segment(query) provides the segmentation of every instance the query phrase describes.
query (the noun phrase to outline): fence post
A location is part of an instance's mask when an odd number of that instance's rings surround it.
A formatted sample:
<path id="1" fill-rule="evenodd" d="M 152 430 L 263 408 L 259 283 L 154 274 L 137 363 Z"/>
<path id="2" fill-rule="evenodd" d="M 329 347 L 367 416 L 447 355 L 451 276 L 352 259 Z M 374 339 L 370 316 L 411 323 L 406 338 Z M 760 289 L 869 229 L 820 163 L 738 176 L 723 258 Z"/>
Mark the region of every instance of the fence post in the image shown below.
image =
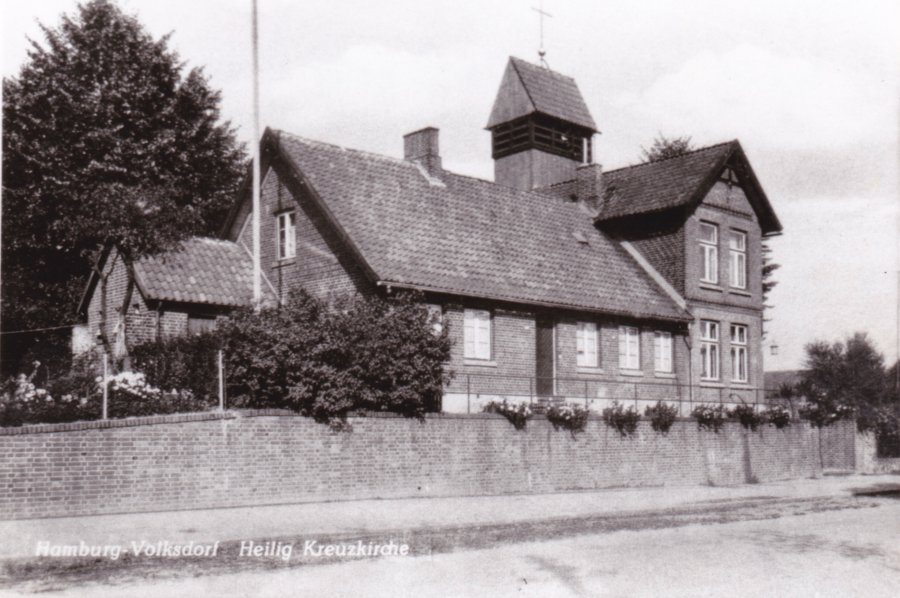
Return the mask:
<path id="1" fill-rule="evenodd" d="M 470 396 L 470 375 L 467 374 L 467 413 L 471 413 Z"/>
<path id="2" fill-rule="evenodd" d="M 588 397 L 588 380 L 584 380 L 584 396 L 585 402 L 587 405 Z"/>
<path id="3" fill-rule="evenodd" d="M 223 354 L 222 350 L 218 350 L 218 372 L 219 394 L 219 410 L 224 412 L 224 404 L 225 400 L 224 393 L 224 377 L 223 358 Z"/>
<path id="4" fill-rule="evenodd" d="M 534 394 L 533 392 L 534 380 L 533 378 L 529 376 L 528 381 L 529 379 L 529 401 L 532 406 L 534 402 Z"/>
<path id="5" fill-rule="evenodd" d="M 102 416 L 103 421 L 107 419 L 108 407 L 108 354 L 104 352 L 103 367 L 103 393 Z"/>
<path id="6" fill-rule="evenodd" d="M 636 413 L 638 410 L 638 392 L 637 383 L 634 383 L 634 391 L 635 409 Z"/>

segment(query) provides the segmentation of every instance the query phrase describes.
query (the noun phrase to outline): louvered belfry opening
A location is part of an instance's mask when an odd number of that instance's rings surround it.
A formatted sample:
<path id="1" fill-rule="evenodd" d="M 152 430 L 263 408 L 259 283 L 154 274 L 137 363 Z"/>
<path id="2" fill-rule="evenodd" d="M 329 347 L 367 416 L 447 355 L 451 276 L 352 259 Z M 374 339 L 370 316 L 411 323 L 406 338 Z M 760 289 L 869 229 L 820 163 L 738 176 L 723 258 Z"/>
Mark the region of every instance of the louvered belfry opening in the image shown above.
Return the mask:
<path id="1" fill-rule="evenodd" d="M 496 160 L 508 156 L 530 149 L 536 149 L 581 163 L 589 163 L 593 161 L 591 144 L 593 131 L 546 115 L 535 113 L 497 126 L 492 129 L 492 158 Z"/>

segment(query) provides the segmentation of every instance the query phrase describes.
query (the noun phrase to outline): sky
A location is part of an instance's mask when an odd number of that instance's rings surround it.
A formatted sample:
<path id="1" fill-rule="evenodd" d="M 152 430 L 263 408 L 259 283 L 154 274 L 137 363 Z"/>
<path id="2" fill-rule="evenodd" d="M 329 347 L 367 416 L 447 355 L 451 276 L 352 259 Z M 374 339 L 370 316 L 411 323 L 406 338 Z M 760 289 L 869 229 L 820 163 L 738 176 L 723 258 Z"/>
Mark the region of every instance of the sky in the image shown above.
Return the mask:
<path id="1" fill-rule="evenodd" d="M 785 229 L 783 235 L 772 240 L 779 284 L 772 293 L 764 360 L 767 371 L 803 367 L 806 343 L 840 341 L 857 331 L 865 332 L 890 364 L 897 358 L 900 225 L 900 7 L 896 0 L 812 1 L 544 0 L 544 46 L 550 68 L 575 78 L 601 133 L 594 141 L 594 158 L 607 170 L 636 163 L 657 136 L 689 136 L 698 147 L 738 138 Z M 388 2 L 259 0 L 261 124 L 313 139 L 402 158 L 402 135 L 426 126 L 438 126 L 444 168 L 491 180 L 490 135 L 484 128 L 509 55 L 536 62 L 540 39 L 539 0 L 429 2 L 398 0 Z M 137 18 L 155 38 L 170 34 L 169 43 L 189 68 L 202 67 L 212 87 L 222 91 L 221 116 L 232 122 L 243 142 L 252 140 L 250 0 L 120 0 L 119 7 Z M 77 13 L 74 0 L 2 1 L 3 77 L 16 76 L 27 57 L 28 39 L 44 41 L 38 22 L 56 28 L 62 13 Z"/>

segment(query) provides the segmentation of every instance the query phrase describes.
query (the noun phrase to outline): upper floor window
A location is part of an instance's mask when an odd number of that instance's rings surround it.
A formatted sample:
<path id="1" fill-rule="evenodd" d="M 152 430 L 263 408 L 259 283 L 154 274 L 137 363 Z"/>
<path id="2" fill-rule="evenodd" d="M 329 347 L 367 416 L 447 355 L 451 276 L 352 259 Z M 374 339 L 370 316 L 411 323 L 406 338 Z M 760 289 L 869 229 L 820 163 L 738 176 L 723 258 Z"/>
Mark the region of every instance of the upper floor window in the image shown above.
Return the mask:
<path id="1" fill-rule="evenodd" d="M 701 337 L 700 350 L 702 367 L 701 368 L 701 379 L 710 380 L 719 380 L 719 323 L 705 320 L 701 322 Z"/>
<path id="2" fill-rule="evenodd" d="M 730 262 L 730 285 L 735 288 L 746 289 L 747 285 L 747 274 L 746 269 L 747 261 L 746 257 L 747 237 L 746 233 L 735 230 L 731 230 L 729 240 Z"/>
<path id="3" fill-rule="evenodd" d="M 598 367 L 598 347 L 597 324 L 589 322 L 578 322 L 576 326 L 576 340 L 577 366 L 586 367 Z"/>
<path id="4" fill-rule="evenodd" d="M 440 336 L 443 331 L 443 317 L 441 305 L 435 304 L 426 304 L 425 307 L 428 312 L 428 323 L 431 327 L 432 331 L 435 336 Z"/>
<path id="5" fill-rule="evenodd" d="M 640 336 L 639 329 L 635 327 L 619 326 L 619 364 L 621 369 L 631 369 L 636 370 L 640 369 Z"/>
<path id="6" fill-rule="evenodd" d="M 673 349 L 672 336 L 671 332 L 655 331 L 655 338 L 654 354 L 655 360 L 655 371 L 661 373 L 673 373 Z"/>
<path id="7" fill-rule="evenodd" d="M 748 335 L 747 337 L 748 327 L 741 325 L 731 325 L 730 329 L 731 335 L 732 380 L 736 382 L 748 382 Z"/>
<path id="8" fill-rule="evenodd" d="M 717 225 L 704 222 L 700 222 L 700 257 L 701 281 L 711 283 L 718 283 L 718 256 L 717 252 L 718 242 L 718 229 Z"/>
<path id="9" fill-rule="evenodd" d="M 476 310 L 466 309 L 464 316 L 464 348 L 465 358 L 490 360 L 491 356 L 491 316 L 489 311 L 483 310 Z"/>
<path id="10" fill-rule="evenodd" d="M 277 216 L 278 230 L 278 259 L 286 259 L 295 257 L 295 244 L 296 240 L 295 227 L 295 212 L 285 212 Z"/>

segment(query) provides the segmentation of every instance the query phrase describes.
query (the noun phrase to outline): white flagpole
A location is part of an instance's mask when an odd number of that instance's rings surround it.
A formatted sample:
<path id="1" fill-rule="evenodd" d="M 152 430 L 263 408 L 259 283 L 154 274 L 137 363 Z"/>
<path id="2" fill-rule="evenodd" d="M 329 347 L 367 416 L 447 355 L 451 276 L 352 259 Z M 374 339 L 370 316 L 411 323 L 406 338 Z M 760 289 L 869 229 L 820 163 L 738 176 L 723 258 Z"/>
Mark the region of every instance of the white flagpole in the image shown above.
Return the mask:
<path id="1" fill-rule="evenodd" d="M 257 0 L 252 0 L 252 32 L 253 54 L 253 138 L 252 142 L 253 178 L 252 190 L 253 196 L 252 224 L 253 262 L 253 303 L 257 310 L 261 304 L 261 276 L 260 253 L 260 158 L 259 93 L 258 27 L 257 20 Z"/>

